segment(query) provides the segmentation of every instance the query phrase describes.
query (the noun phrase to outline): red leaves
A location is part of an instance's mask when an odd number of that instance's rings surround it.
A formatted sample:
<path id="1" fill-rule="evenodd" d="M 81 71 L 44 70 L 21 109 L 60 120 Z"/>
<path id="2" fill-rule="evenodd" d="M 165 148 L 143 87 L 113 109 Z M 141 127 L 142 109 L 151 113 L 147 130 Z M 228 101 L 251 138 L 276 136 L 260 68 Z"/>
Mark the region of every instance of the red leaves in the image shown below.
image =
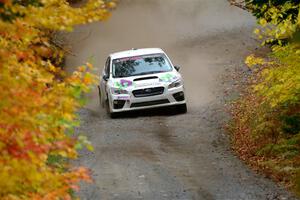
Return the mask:
<path id="1" fill-rule="evenodd" d="M 6 4 L 10 4 L 11 2 L 11 0 L 0 0 L 0 3 Z"/>
<path id="2" fill-rule="evenodd" d="M 16 137 L 12 137 L 5 139 L 1 139 L 4 145 L 4 148 L 2 148 L 2 152 L 6 152 L 11 156 L 20 159 L 24 159 L 29 160 L 31 159 L 31 155 L 35 155 L 38 157 L 41 155 L 47 154 L 49 150 L 50 149 L 48 144 L 43 144 L 35 142 L 35 138 L 37 138 L 36 134 L 33 134 L 29 132 L 27 132 L 21 140 L 17 140 L 17 138 Z M 10 130 L 9 131 L 11 132 L 12 136 L 17 134 L 19 133 L 14 133 L 15 129 L 14 131 Z"/>
<path id="3" fill-rule="evenodd" d="M 90 181 L 89 172 L 83 168 L 71 171 L 66 159 L 76 158 L 77 154 L 75 146 L 81 142 L 65 133 L 77 125 L 75 112 L 82 103 L 82 93 L 89 91 L 90 86 L 95 83 L 95 76 L 87 72 L 92 67 L 90 63 L 69 77 L 60 69 L 64 56 L 64 52 L 61 47 L 51 40 L 52 32 L 58 30 L 71 30 L 74 25 L 100 20 L 105 20 L 109 15 L 109 10 L 115 8 L 115 3 L 111 3 L 106 6 L 105 1 L 91 0 L 79 8 L 70 6 L 67 0 L 58 0 L 54 5 L 52 1 L 45 1 L 37 6 L 29 6 L 27 1 L 14 3 L 10 0 L 0 0 L 0 15 L 1 20 L 0 27 L 0 127 L 0 199 L 55 199 L 71 199 L 70 190 L 79 190 L 78 184 L 80 180 Z M 84 140 L 90 149 L 91 145 Z"/>

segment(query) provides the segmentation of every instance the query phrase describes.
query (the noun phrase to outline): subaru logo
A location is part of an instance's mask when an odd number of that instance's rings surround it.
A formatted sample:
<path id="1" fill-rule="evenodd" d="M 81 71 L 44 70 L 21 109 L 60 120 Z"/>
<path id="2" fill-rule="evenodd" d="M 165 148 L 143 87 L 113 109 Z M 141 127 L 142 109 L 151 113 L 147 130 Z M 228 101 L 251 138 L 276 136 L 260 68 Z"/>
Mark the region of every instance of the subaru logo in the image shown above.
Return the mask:
<path id="1" fill-rule="evenodd" d="M 151 88 L 147 88 L 146 90 L 145 88 L 145 92 L 150 93 L 152 91 Z"/>

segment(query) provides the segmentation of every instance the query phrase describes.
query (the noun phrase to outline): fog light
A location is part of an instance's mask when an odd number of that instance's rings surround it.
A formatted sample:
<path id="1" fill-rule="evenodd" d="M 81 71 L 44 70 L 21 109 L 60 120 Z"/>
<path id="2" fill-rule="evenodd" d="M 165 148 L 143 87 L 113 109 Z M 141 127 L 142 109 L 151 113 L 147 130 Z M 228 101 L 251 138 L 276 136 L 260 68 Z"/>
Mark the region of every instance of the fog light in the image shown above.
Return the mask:
<path id="1" fill-rule="evenodd" d="M 124 100 L 114 100 L 113 102 L 114 106 L 113 104 L 114 109 L 119 109 L 123 108 L 126 101 Z"/>
<path id="2" fill-rule="evenodd" d="M 185 92 L 180 91 L 182 92 L 174 93 L 173 96 L 174 97 L 176 101 L 181 101 L 185 100 L 184 93 Z"/>

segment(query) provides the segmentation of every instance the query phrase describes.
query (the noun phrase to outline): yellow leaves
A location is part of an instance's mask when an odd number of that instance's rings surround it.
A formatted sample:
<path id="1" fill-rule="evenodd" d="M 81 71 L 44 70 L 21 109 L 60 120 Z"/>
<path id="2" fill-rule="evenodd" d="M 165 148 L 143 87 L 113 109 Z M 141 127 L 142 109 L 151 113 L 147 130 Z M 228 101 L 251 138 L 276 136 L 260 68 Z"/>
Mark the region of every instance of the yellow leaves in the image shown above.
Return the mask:
<path id="1" fill-rule="evenodd" d="M 81 72 L 85 72 L 86 71 L 86 67 L 84 66 L 80 66 L 79 68 L 78 66 L 78 71 Z"/>
<path id="2" fill-rule="evenodd" d="M 255 85 L 255 91 L 260 95 L 265 97 L 265 102 L 269 104 L 271 108 L 279 107 L 282 105 L 293 105 L 300 101 L 300 93 L 299 95 L 300 87 L 300 67 L 296 59 L 295 63 L 291 64 L 284 62 L 279 65 L 278 64 L 274 66 L 270 65 L 261 72 L 260 75 L 261 82 Z M 286 55 L 289 61 L 293 56 L 293 54 L 289 55 Z"/>
<path id="3" fill-rule="evenodd" d="M 94 81 L 93 77 L 90 73 L 86 73 L 83 79 L 83 83 L 87 84 L 85 85 L 90 85 L 94 83 Z"/>
<path id="4" fill-rule="evenodd" d="M 260 33 L 260 29 L 256 28 L 256 30 L 255 28 L 253 32 L 257 35 L 261 34 Z"/>
<path id="5" fill-rule="evenodd" d="M 282 105 L 293 105 L 299 103 L 300 99 L 300 68 L 299 45 L 295 44 L 291 44 L 284 46 L 276 46 L 272 47 L 274 60 L 272 61 L 266 61 L 262 58 L 258 58 L 253 55 L 248 56 L 245 62 L 249 67 L 258 66 L 262 69 L 258 72 L 258 83 L 255 83 L 253 87 L 255 92 L 259 95 L 265 98 L 265 103 L 269 105 L 271 109 L 272 108 L 280 107 Z"/>
<path id="6" fill-rule="evenodd" d="M 26 20 L 32 22 L 38 26 L 45 27 L 57 30 L 72 31 L 72 27 L 75 25 L 80 24 L 90 23 L 96 20 L 106 20 L 110 14 L 108 8 L 101 6 L 104 5 L 104 1 L 95 0 L 91 0 L 86 3 L 83 7 L 76 7 L 69 6 L 68 2 L 64 0 L 57 1 L 45 1 L 43 7 L 33 7 L 35 6 L 28 7 L 25 12 Z M 115 3 L 112 2 L 108 4 L 115 7 Z M 48 16 L 50 17 L 43 17 Z"/>
<path id="7" fill-rule="evenodd" d="M 74 114 L 66 113 L 64 113 L 63 116 L 65 119 L 70 121 L 74 120 Z"/>
<path id="8" fill-rule="evenodd" d="M 267 6 L 265 3 L 263 7 L 255 7 L 255 13 L 259 13 L 258 23 L 262 28 L 263 31 L 260 31 L 257 29 L 254 31 L 259 38 L 266 41 L 262 44 L 268 43 L 272 43 L 276 41 L 281 45 L 281 41 L 292 37 L 295 32 L 298 28 L 300 24 L 299 23 L 300 16 L 295 10 L 300 10 L 300 4 L 288 2 L 283 2 L 276 6 L 271 3 Z M 298 16 L 295 16 L 296 12 Z"/>
<path id="9" fill-rule="evenodd" d="M 87 62 L 86 65 L 90 70 L 93 69 L 93 65 L 91 63 Z"/>
<path id="10" fill-rule="evenodd" d="M 95 75 L 90 73 L 89 70 L 90 68 L 91 70 L 92 66 L 90 63 L 87 63 L 86 65 L 78 67 L 77 71 L 74 71 L 73 73 L 66 81 L 70 82 L 73 86 L 79 86 L 84 92 L 88 92 L 91 85 L 92 85 L 96 83 L 98 79 L 97 78 Z"/>
<path id="11" fill-rule="evenodd" d="M 70 172 L 66 163 L 54 159 L 54 164 L 49 164 L 49 154 L 73 159 L 78 156 L 75 148 L 76 142 L 66 134 L 67 130 L 71 129 L 77 125 L 75 111 L 83 104 L 82 93 L 87 91 L 97 81 L 96 76 L 89 72 L 92 68 L 92 64 L 88 63 L 77 70 L 73 75 L 66 77 L 58 65 L 64 57 L 64 52 L 53 46 L 49 41 L 49 32 L 56 30 L 71 30 L 74 25 L 108 19 L 110 10 L 116 7 L 115 1 L 107 2 L 96 0 L 90 0 L 82 7 L 77 8 L 70 6 L 66 0 L 44 0 L 42 5 L 38 6 L 14 4 L 6 4 L 7 8 L 12 10 L 12 15 L 17 13 L 24 15 L 20 17 L 16 16 L 14 20 L 0 21 L 0 111 L 0 197 L 6 199 L 42 199 L 46 198 L 53 199 L 71 198 L 69 194 L 70 189 L 77 188 L 77 184 L 81 179 L 89 180 L 88 171 L 82 168 Z M 93 149 L 92 145 L 86 140 L 82 140 L 84 145 L 89 149 Z"/>
<path id="12" fill-rule="evenodd" d="M 267 23 L 266 19 L 262 18 L 258 20 L 260 21 L 258 23 L 263 27 L 264 27 L 268 24 Z"/>
<path id="13" fill-rule="evenodd" d="M 52 83 L 54 76 L 52 74 L 48 74 L 43 77 L 39 78 L 37 78 L 37 80 L 38 82 L 47 84 L 48 83 Z"/>
<path id="14" fill-rule="evenodd" d="M 38 167 L 34 164 L 29 161 L 22 160 L 16 159 L 5 160 L 6 164 L 0 171 L 0 188 L 1 186 L 0 195 L 1 197 L 5 197 L 8 194 L 15 194 L 15 195 L 24 193 L 24 191 L 28 191 L 37 190 L 41 193 L 46 193 L 49 189 L 52 190 L 56 186 L 61 185 L 59 182 L 60 177 L 56 175 L 44 166 Z M 46 187 L 42 186 L 46 186 L 47 182 L 54 184 Z"/>
<path id="15" fill-rule="evenodd" d="M 262 155 L 266 153 L 266 156 L 257 156 L 261 159 L 270 160 L 270 155 L 279 159 L 288 161 L 290 166 L 297 162 L 298 156 L 292 161 L 290 154 L 298 155 L 299 148 L 298 144 L 299 136 L 299 130 L 298 126 L 299 122 L 300 88 L 300 54 L 299 33 L 297 33 L 300 27 L 300 6 L 299 2 L 293 1 L 254 1 L 250 1 L 255 16 L 258 16 L 258 23 L 261 27 L 253 32 L 272 46 L 272 52 L 266 59 L 258 58 L 253 55 L 248 56 L 245 62 L 249 67 L 255 67 L 248 83 L 250 86 L 245 88 L 240 98 L 231 110 L 233 121 L 231 128 L 234 133 L 234 141 L 237 145 L 237 150 L 242 156 L 251 162 L 254 160 L 253 164 L 257 163 L 252 152 L 257 152 Z M 268 165 L 262 164 L 264 169 Z M 298 181 L 298 190 L 300 187 L 300 182 Z M 249 143 L 252 138 L 254 142 Z M 293 173 L 289 171 L 289 176 Z M 274 164 L 278 167 L 278 163 Z"/>
<path id="16" fill-rule="evenodd" d="M 57 69 L 54 65 L 50 64 L 49 67 L 49 71 L 51 72 L 55 72 L 53 73 L 57 72 Z"/>
<path id="17" fill-rule="evenodd" d="M 94 147 L 92 145 L 90 141 L 88 141 L 88 139 L 84 136 L 81 135 L 78 137 L 77 144 L 74 146 L 78 149 L 83 149 L 81 148 L 86 147 L 88 150 L 93 151 L 94 151 Z"/>
<path id="18" fill-rule="evenodd" d="M 297 22 L 296 22 L 299 27 L 300 27 L 300 8 L 299 6 L 298 11 Z"/>
<path id="19" fill-rule="evenodd" d="M 256 30 L 255 28 L 253 32 L 258 38 L 259 39 L 263 39 L 264 34 L 260 29 L 256 28 Z"/>
<path id="20" fill-rule="evenodd" d="M 293 23 L 292 16 L 291 14 L 288 18 L 284 20 L 280 23 L 279 23 L 274 31 L 274 35 L 276 39 L 284 39 L 292 37 L 292 36 L 295 32 L 297 27 L 297 25 Z"/>
<path id="21" fill-rule="evenodd" d="M 265 60 L 262 58 L 256 57 L 252 54 L 248 56 L 247 55 L 245 62 L 245 63 L 249 68 L 253 68 L 251 67 L 258 65 L 262 65 L 266 64 Z"/>
<path id="22" fill-rule="evenodd" d="M 39 46 L 34 47 L 34 49 L 37 53 L 38 55 L 44 58 L 49 58 L 51 57 L 53 53 L 51 49 L 50 48 L 43 45 L 39 45 Z"/>
<path id="23" fill-rule="evenodd" d="M 115 9 L 117 5 L 116 2 L 111 2 L 113 1 L 107 3 L 107 7 L 111 9 Z"/>

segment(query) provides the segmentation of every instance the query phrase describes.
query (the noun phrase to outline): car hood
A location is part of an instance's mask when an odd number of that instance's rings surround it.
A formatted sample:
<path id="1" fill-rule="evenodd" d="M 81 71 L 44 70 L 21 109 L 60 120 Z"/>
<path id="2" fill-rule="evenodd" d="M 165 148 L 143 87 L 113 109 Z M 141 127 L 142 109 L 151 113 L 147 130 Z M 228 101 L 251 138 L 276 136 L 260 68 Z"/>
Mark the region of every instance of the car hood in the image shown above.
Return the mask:
<path id="1" fill-rule="evenodd" d="M 169 85 L 170 83 L 182 78 L 178 72 L 166 72 L 164 73 L 159 73 L 146 75 L 127 77 L 121 78 L 117 78 L 113 79 L 111 83 L 112 87 L 129 90 L 137 89 L 142 88 L 156 87 Z"/>

